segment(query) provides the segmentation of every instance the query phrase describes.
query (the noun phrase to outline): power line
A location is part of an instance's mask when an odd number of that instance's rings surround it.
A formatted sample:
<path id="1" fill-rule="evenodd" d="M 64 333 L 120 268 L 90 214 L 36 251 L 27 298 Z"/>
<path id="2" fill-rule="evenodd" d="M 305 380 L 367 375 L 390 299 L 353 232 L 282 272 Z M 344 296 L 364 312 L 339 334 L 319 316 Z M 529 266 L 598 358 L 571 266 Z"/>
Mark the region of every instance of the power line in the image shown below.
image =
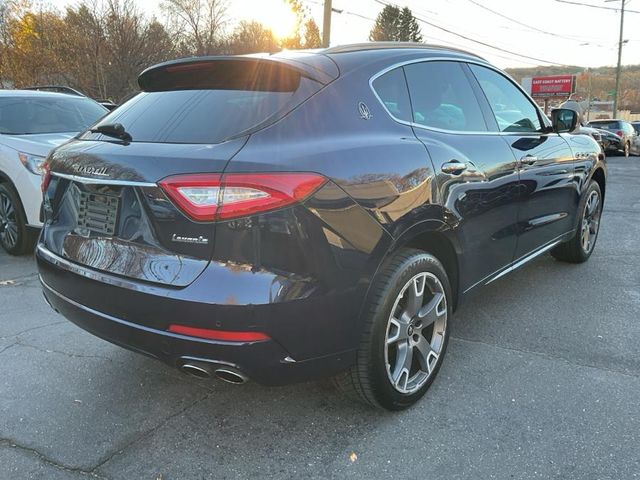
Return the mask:
<path id="1" fill-rule="evenodd" d="M 517 24 L 525 27 L 531 30 L 555 37 L 569 40 L 573 41 L 582 42 L 586 41 L 584 36 L 582 40 L 578 37 L 575 37 L 557 34 L 555 33 L 540 29 L 529 24 L 518 20 L 503 14 L 488 7 L 474 0 L 466 0 L 469 2 L 477 6 L 498 16 Z"/>
<path id="2" fill-rule="evenodd" d="M 612 11 L 620 11 L 620 8 L 608 7 L 584 3 L 568 0 L 555 0 L 556 2 L 580 6 Z M 632 10 L 625 10 L 626 13 L 635 13 L 640 14 L 640 11 Z"/>
<path id="3" fill-rule="evenodd" d="M 446 28 L 440 26 L 436 24 L 415 15 L 414 16 L 415 19 L 423 23 L 453 35 L 475 43 L 483 45 L 492 49 L 520 57 L 544 63 L 560 66 L 565 66 L 565 64 L 530 56 L 498 47 L 494 46 L 490 44 L 458 33 Z M 394 6 L 381 0 L 373 0 L 376 2 L 385 6 Z"/>

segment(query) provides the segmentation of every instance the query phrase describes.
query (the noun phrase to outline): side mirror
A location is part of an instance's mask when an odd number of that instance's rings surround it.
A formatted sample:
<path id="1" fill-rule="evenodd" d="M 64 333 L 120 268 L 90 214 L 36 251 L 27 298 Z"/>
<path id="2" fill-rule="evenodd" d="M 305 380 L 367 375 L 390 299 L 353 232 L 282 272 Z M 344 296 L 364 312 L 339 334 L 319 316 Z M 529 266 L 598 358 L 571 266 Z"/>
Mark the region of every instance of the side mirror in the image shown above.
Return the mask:
<path id="1" fill-rule="evenodd" d="M 559 133 L 565 133 L 574 131 L 576 129 L 578 122 L 578 114 L 575 110 L 561 108 L 552 110 L 551 113 L 552 127 L 554 132 Z"/>

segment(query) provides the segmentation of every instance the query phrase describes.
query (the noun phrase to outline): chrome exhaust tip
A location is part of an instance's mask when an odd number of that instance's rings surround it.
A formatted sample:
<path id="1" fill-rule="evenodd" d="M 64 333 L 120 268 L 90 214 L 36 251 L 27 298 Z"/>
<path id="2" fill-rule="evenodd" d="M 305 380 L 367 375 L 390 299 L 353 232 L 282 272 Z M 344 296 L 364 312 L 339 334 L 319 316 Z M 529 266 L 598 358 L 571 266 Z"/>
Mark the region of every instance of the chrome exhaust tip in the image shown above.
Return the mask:
<path id="1" fill-rule="evenodd" d="M 214 372 L 217 378 L 228 383 L 230 383 L 238 385 L 246 383 L 248 381 L 248 377 L 239 371 L 229 368 L 217 368 Z"/>
<path id="2" fill-rule="evenodd" d="M 211 374 L 210 370 L 205 367 L 188 363 L 184 363 L 180 368 L 181 371 L 186 374 L 201 379 L 206 378 L 210 378 Z"/>

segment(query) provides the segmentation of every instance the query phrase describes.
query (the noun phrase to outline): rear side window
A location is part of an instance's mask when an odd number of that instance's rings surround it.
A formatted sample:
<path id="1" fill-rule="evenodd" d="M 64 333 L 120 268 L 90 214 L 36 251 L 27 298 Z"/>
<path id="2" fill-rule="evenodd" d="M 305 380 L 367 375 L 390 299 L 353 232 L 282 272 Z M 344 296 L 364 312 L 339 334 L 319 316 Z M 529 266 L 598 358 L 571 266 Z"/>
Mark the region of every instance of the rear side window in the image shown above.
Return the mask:
<path id="1" fill-rule="evenodd" d="M 404 67 L 413 110 L 413 121 L 424 126 L 453 131 L 486 131 L 487 129 L 480 107 L 470 84 L 460 64 L 456 62 L 435 61 L 412 64 Z"/>
<path id="2" fill-rule="evenodd" d="M 504 76 L 488 68 L 476 65 L 469 65 L 477 79 L 491 107 L 500 131 L 505 132 L 536 132 L 541 130 L 541 125 L 537 109 L 529 99 L 509 80 Z"/>
<path id="3" fill-rule="evenodd" d="M 403 120 L 408 122 L 412 121 L 412 115 L 407 86 L 404 74 L 401 68 L 397 68 L 382 75 L 374 80 L 373 87 L 375 91 L 391 115 L 400 120 Z"/>
<path id="4" fill-rule="evenodd" d="M 317 91 L 321 84 L 303 76 L 293 69 L 272 68 L 267 71 L 263 68 L 233 68 L 198 71 L 194 69 L 171 73 L 152 79 L 154 83 L 150 83 L 149 90 L 141 93 L 103 119 L 100 124 L 121 123 L 135 142 L 168 143 L 191 143 L 200 144 L 219 143 L 254 127 L 291 108 Z M 89 134 L 88 139 L 100 134 Z"/>

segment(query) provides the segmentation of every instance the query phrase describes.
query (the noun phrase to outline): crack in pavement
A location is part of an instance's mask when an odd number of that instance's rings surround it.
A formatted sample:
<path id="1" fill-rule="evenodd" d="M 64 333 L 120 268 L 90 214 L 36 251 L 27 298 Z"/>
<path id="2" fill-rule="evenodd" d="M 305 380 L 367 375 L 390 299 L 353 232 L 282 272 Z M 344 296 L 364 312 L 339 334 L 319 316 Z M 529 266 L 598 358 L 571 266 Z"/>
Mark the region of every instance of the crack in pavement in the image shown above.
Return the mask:
<path id="1" fill-rule="evenodd" d="M 107 360 L 105 361 L 113 362 L 112 358 L 96 355 L 92 355 L 76 354 L 62 351 L 42 348 L 37 346 L 19 341 L 13 344 L 15 345 L 30 348 L 43 353 L 54 353 L 66 356 L 72 358 L 89 358 Z"/>
<path id="2" fill-rule="evenodd" d="M 0 286 L 12 286 L 16 284 L 2 285 L 2 282 L 18 282 L 24 280 L 28 280 L 33 278 L 37 278 L 38 274 L 39 273 L 34 273 L 30 274 L 7 279 L 0 279 Z"/>
<path id="3" fill-rule="evenodd" d="M 1 349 L 0 350 L 0 354 L 4 353 L 6 351 L 16 345 L 17 345 L 17 342 L 15 342 Z"/>
<path id="4" fill-rule="evenodd" d="M 559 361 L 575 367 L 577 367 L 593 369 L 608 373 L 617 374 L 637 379 L 640 379 L 640 373 L 633 373 L 626 371 L 606 367 L 592 364 L 585 364 L 569 360 L 568 358 L 564 357 L 556 356 L 541 352 L 499 345 L 484 341 L 454 336 L 450 336 L 452 340 L 456 341 L 472 343 L 483 345 L 494 348 L 511 352 L 537 356 L 552 361 Z"/>
<path id="5" fill-rule="evenodd" d="M 0 337 L 0 339 L 6 339 L 18 337 L 26 333 L 40 329 L 48 327 L 65 323 L 70 323 L 66 320 L 62 320 L 62 321 L 52 323 L 29 328 L 14 334 L 9 335 Z"/>
<path id="6" fill-rule="evenodd" d="M 95 472 L 75 467 L 72 467 L 58 462 L 50 458 L 35 448 L 22 445 L 10 438 L 0 438 L 0 446 L 3 446 L 11 448 L 16 448 L 29 453 L 35 456 L 41 461 L 58 469 L 63 471 L 75 473 L 103 480 L 107 480 L 107 477 L 101 475 Z"/>
<path id="7" fill-rule="evenodd" d="M 151 436 L 159 429 L 175 418 L 209 398 L 213 392 L 205 394 L 202 398 L 197 399 L 178 411 L 168 416 L 156 425 L 123 446 L 106 455 L 106 457 L 98 462 L 89 472 L 99 475 L 98 470 L 109 462 L 118 455 L 121 454 L 139 442 Z"/>

